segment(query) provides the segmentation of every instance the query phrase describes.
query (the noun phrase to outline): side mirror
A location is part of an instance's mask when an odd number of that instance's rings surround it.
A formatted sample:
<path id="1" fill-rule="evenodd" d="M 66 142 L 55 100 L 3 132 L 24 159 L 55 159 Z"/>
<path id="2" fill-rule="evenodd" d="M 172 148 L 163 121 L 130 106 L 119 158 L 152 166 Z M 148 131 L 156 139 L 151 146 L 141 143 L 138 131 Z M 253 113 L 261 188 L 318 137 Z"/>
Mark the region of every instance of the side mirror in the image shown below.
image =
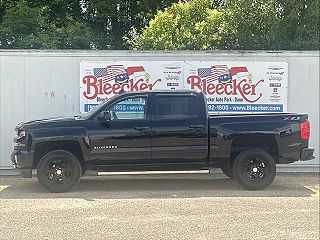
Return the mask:
<path id="1" fill-rule="evenodd" d="M 108 111 L 103 111 L 99 113 L 97 117 L 98 120 L 102 122 L 107 122 L 111 121 L 111 113 Z"/>

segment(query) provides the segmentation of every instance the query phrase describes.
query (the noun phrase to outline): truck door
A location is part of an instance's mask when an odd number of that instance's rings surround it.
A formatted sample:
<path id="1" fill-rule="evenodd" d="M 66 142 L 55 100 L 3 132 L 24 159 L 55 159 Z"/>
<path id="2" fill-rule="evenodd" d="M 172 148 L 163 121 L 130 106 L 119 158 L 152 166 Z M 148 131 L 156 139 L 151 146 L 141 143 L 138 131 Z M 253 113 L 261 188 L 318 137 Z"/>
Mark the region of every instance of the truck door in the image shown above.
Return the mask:
<path id="1" fill-rule="evenodd" d="M 199 101 L 202 96 L 191 93 L 189 94 L 156 94 L 153 99 L 155 108 L 152 115 L 152 161 L 162 163 L 174 163 L 197 162 L 207 162 L 207 156 L 208 135 L 207 122 L 207 115 L 204 101 Z"/>
<path id="2" fill-rule="evenodd" d="M 93 163 L 98 164 L 131 164 L 148 163 L 151 159 L 151 138 L 150 134 L 151 126 L 150 127 L 151 120 L 148 113 L 147 104 L 148 99 L 147 95 L 141 95 L 123 98 L 105 109 L 105 110 L 111 117 L 110 121 L 106 122 L 100 121 L 97 119 L 93 120 L 93 124 L 90 128 L 89 133 L 92 149 L 91 154 Z"/>

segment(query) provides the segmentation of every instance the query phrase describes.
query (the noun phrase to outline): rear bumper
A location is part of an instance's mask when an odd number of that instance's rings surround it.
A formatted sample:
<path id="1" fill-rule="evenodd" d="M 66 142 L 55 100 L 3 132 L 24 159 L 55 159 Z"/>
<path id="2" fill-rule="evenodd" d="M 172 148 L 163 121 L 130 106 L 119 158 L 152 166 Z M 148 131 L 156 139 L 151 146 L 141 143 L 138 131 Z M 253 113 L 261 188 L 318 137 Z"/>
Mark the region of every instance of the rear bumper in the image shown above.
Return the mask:
<path id="1" fill-rule="evenodd" d="M 311 160 L 315 158 L 313 155 L 314 151 L 314 148 L 305 148 L 301 149 L 300 157 L 300 161 L 304 161 Z"/>
<path id="2" fill-rule="evenodd" d="M 32 176 L 32 169 L 33 157 L 33 153 L 31 152 L 20 150 L 14 150 L 11 155 L 11 160 L 17 172 L 19 172 L 19 175 L 22 177 L 27 178 L 31 178 Z"/>
<path id="3" fill-rule="evenodd" d="M 306 161 L 311 160 L 315 158 L 313 155 L 314 151 L 314 149 L 310 147 L 306 147 L 294 146 L 295 147 L 288 148 L 287 147 L 286 152 L 279 152 L 279 159 L 278 163 L 280 164 L 284 164 L 291 163 L 298 161 Z"/>

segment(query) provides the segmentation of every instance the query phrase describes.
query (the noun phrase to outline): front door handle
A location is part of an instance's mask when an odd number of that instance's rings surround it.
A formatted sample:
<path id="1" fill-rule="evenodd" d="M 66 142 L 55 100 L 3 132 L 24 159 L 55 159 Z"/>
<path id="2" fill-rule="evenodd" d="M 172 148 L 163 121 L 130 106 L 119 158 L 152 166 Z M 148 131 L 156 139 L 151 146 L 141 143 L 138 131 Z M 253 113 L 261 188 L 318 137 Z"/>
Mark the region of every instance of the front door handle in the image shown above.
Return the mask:
<path id="1" fill-rule="evenodd" d="M 202 129 L 206 127 L 203 125 L 190 125 L 189 128 L 196 129 Z"/>
<path id="2" fill-rule="evenodd" d="M 134 127 L 135 130 L 142 131 L 148 131 L 151 129 L 148 127 Z"/>

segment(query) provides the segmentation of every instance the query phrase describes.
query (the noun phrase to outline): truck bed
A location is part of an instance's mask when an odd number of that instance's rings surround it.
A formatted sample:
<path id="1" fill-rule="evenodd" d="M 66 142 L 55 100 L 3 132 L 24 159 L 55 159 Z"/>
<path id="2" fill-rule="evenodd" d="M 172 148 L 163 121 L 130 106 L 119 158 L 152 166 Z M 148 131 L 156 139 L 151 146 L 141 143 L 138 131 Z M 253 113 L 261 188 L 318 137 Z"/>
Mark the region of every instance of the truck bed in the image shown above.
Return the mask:
<path id="1" fill-rule="evenodd" d="M 308 119 L 308 114 L 282 113 L 272 113 L 264 114 L 222 114 L 218 115 L 214 114 L 209 114 L 210 150 L 210 161 L 215 162 L 222 162 L 231 157 L 233 152 L 238 152 L 245 150 L 245 146 L 264 148 L 269 151 L 274 152 L 274 157 L 277 163 L 290 163 L 299 160 L 301 149 L 308 147 L 308 141 L 300 139 L 300 123 Z"/>

